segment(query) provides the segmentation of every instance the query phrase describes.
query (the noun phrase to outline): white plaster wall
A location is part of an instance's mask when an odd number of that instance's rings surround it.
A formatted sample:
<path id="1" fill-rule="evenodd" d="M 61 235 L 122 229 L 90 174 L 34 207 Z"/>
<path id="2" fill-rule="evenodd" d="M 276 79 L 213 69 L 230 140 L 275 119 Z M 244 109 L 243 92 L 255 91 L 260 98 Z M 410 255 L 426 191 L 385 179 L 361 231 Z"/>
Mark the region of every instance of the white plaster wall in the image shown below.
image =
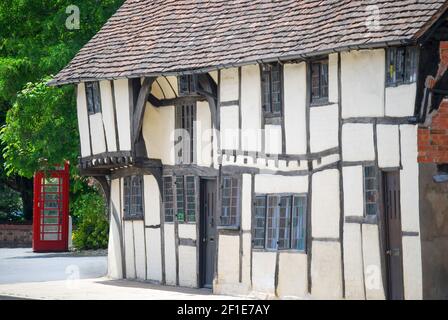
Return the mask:
<path id="1" fill-rule="evenodd" d="M 311 265 L 312 285 L 311 293 L 313 298 L 322 299 L 342 299 L 342 272 L 341 249 L 339 242 L 327 242 L 313 241 L 312 248 L 312 261 Z"/>
<path id="2" fill-rule="evenodd" d="M 165 99 L 165 98 L 164 91 L 163 93 L 160 83 L 162 82 L 158 79 L 160 79 L 160 77 L 155 81 L 154 81 L 151 87 L 151 94 L 155 96 L 158 99 Z"/>
<path id="3" fill-rule="evenodd" d="M 399 127 L 394 125 L 378 125 L 377 128 L 378 159 L 379 167 L 382 168 L 396 168 L 400 166 L 400 150 L 399 131 Z"/>
<path id="4" fill-rule="evenodd" d="M 241 202 L 242 202 L 241 206 L 242 210 L 241 219 L 241 226 L 243 231 L 251 231 L 252 209 L 252 176 L 248 174 L 242 174 L 242 183 Z"/>
<path id="5" fill-rule="evenodd" d="M 219 80 L 218 79 L 218 71 L 213 71 L 209 72 L 209 74 L 215 82 L 217 84 Z"/>
<path id="6" fill-rule="evenodd" d="M 356 117 L 379 117 L 384 116 L 385 68 L 385 49 L 377 49 L 375 50 L 368 50 L 341 52 L 341 65 L 342 97 L 343 104 L 342 114 L 343 118 Z"/>
<path id="7" fill-rule="evenodd" d="M 385 105 L 386 116 L 397 117 L 413 116 L 414 114 L 416 94 L 417 88 L 415 83 L 410 84 L 406 84 L 395 87 L 390 87 L 386 88 L 386 107 Z"/>
<path id="8" fill-rule="evenodd" d="M 347 216 L 360 216 L 360 217 L 364 215 L 364 203 L 363 168 L 362 166 L 354 166 L 352 167 L 343 167 L 343 177 L 344 199 L 344 214 L 347 218 Z"/>
<path id="9" fill-rule="evenodd" d="M 343 161 L 374 161 L 375 159 L 374 141 L 373 132 L 373 124 L 344 124 L 342 131 L 343 157 Z"/>
<path id="10" fill-rule="evenodd" d="M 239 236 L 225 235 L 219 235 L 218 262 L 218 284 L 235 284 L 239 282 Z"/>
<path id="11" fill-rule="evenodd" d="M 239 106 L 227 106 L 220 108 L 221 112 L 221 148 L 225 150 L 235 150 L 239 148 Z"/>
<path id="12" fill-rule="evenodd" d="M 329 102 L 334 103 L 338 103 L 338 94 L 339 96 L 338 89 L 338 55 L 339 54 L 335 53 L 329 55 Z"/>
<path id="13" fill-rule="evenodd" d="M 172 165 L 174 164 L 174 139 L 175 121 L 174 106 L 159 108 L 154 107 L 148 103 L 146 109 L 143 122 L 143 128 L 142 130 L 149 158 L 160 159 L 162 160 L 163 164 Z"/>
<path id="14" fill-rule="evenodd" d="M 221 102 L 235 101 L 239 99 L 239 75 L 238 68 L 233 68 L 229 69 L 222 69 L 221 72 L 220 94 L 220 98 Z"/>
<path id="15" fill-rule="evenodd" d="M 252 273 L 253 285 L 253 291 L 257 293 L 261 293 L 271 295 L 275 295 L 275 279 L 276 257 L 277 253 L 273 252 L 253 252 L 253 263 L 252 267 L 253 269 Z"/>
<path id="16" fill-rule="evenodd" d="M 91 155 L 90 144 L 90 136 L 88 118 L 87 104 L 86 100 L 85 85 L 84 83 L 80 83 L 77 88 L 77 112 L 79 132 L 80 137 L 81 153 L 81 157 L 87 157 Z"/>
<path id="17" fill-rule="evenodd" d="M 277 125 L 266 125 L 265 128 L 265 152 L 268 154 L 282 154 L 282 131 L 281 126 Z"/>
<path id="18" fill-rule="evenodd" d="M 287 154 L 305 154 L 307 149 L 306 116 L 306 67 L 306 63 L 303 63 L 296 64 L 284 64 L 284 116 Z"/>
<path id="19" fill-rule="evenodd" d="M 251 275 L 251 259 L 252 241 L 252 237 L 251 232 L 245 232 L 242 237 L 243 245 L 242 250 L 243 248 L 242 261 L 242 283 L 246 285 L 247 288 L 249 288 L 251 284 L 250 273 Z"/>
<path id="20" fill-rule="evenodd" d="M 165 244 L 164 242 L 165 250 L 165 271 L 166 283 L 169 285 L 176 285 L 176 262 L 175 245 L 175 241 L 174 224 L 164 224 L 164 238 Z"/>
<path id="21" fill-rule="evenodd" d="M 147 273 L 146 278 L 149 280 L 160 282 L 162 281 L 162 270 L 161 237 L 161 233 L 160 229 L 152 229 L 148 228 L 145 230 L 146 234 L 146 253 Z"/>
<path id="22" fill-rule="evenodd" d="M 197 287 L 197 268 L 196 251 L 196 247 L 186 246 L 179 246 L 179 266 L 180 264 L 179 273 L 179 282 L 180 286 L 191 287 Z"/>
<path id="23" fill-rule="evenodd" d="M 212 162 L 212 133 L 211 114 L 209 104 L 206 102 L 197 102 L 197 117 L 195 125 L 196 127 L 196 140 L 197 164 L 201 166 L 210 166 Z"/>
<path id="24" fill-rule="evenodd" d="M 278 176 L 266 174 L 259 174 L 255 176 L 255 193 L 265 194 L 278 193 L 308 193 L 308 176 Z"/>
<path id="25" fill-rule="evenodd" d="M 159 84 L 163 91 L 163 93 L 166 99 L 172 99 L 176 97 L 177 89 L 177 88 L 173 87 L 169 80 L 165 77 L 158 77 L 157 80 Z"/>
<path id="26" fill-rule="evenodd" d="M 110 81 L 100 81 L 100 87 L 102 108 L 102 112 L 104 127 L 106 135 L 106 140 L 109 152 L 113 152 L 117 151 L 116 139 L 115 122 L 115 115 L 113 107 L 112 93 Z"/>
<path id="27" fill-rule="evenodd" d="M 422 271 L 421 254 L 421 244 L 419 235 L 414 237 L 403 237 L 403 270 L 404 286 L 405 300 L 419 300 L 423 299 Z"/>
<path id="28" fill-rule="evenodd" d="M 106 152 L 106 143 L 103 124 L 102 115 L 101 113 L 97 113 L 89 116 L 90 122 L 90 128 L 92 144 L 92 152 L 94 155 Z"/>
<path id="29" fill-rule="evenodd" d="M 133 221 L 124 221 L 124 240 L 125 254 L 126 274 L 126 278 L 131 279 L 136 279 L 135 251 L 134 246 L 134 238 Z"/>
<path id="30" fill-rule="evenodd" d="M 196 240 L 197 236 L 196 229 L 197 224 L 187 224 L 183 223 L 178 225 L 178 230 L 179 238 L 182 238 Z"/>
<path id="31" fill-rule="evenodd" d="M 378 225 L 362 224 L 362 231 L 363 254 L 364 264 L 364 269 L 366 292 L 366 300 L 385 300 L 385 293 L 382 278 L 382 271 L 381 266 Z"/>
<path id="32" fill-rule="evenodd" d="M 261 151 L 261 137 L 260 133 L 262 113 L 261 108 L 261 89 L 260 70 L 258 65 L 242 66 L 241 94 L 242 134 L 242 149 L 245 151 Z"/>
<path id="33" fill-rule="evenodd" d="M 123 279 L 122 256 L 120 239 L 121 223 L 120 213 L 121 209 L 120 206 L 119 179 L 111 180 L 111 214 L 109 235 L 108 250 L 108 276 L 113 279 Z M 114 210 L 116 215 L 117 219 L 114 219 Z"/>
<path id="34" fill-rule="evenodd" d="M 119 80 L 114 80 L 115 99 L 116 103 L 117 121 L 119 136 L 120 151 L 131 151 L 131 134 L 130 115 L 129 94 L 128 79 L 121 79 Z"/>
<path id="35" fill-rule="evenodd" d="M 328 170 L 314 174 L 312 184 L 312 236 L 315 238 L 339 238 L 340 204 L 339 177 L 339 171 L 334 169 L 335 170 Z"/>
<path id="36" fill-rule="evenodd" d="M 146 249 L 145 230 L 144 221 L 133 221 L 134 237 L 135 262 L 136 270 L 136 278 L 140 280 L 145 280 L 147 271 L 146 268 Z"/>
<path id="37" fill-rule="evenodd" d="M 155 226 L 160 224 L 160 214 L 161 198 L 158 184 L 154 176 L 150 175 L 144 175 L 144 198 L 145 204 L 144 202 L 145 208 L 144 206 L 145 214 L 145 226 Z"/>
<path id="38" fill-rule="evenodd" d="M 364 272 L 362 248 L 361 225 L 359 224 L 344 223 L 344 264 L 345 286 L 345 294 L 347 299 L 363 300 L 365 299 L 364 286 Z"/>
<path id="39" fill-rule="evenodd" d="M 310 108 L 310 140 L 311 152 L 318 152 L 339 146 L 339 130 L 338 105 L 330 105 L 330 106 Z"/>
<path id="40" fill-rule="evenodd" d="M 277 292 L 281 298 L 304 298 L 308 293 L 308 278 L 307 255 L 299 253 L 289 253 L 285 252 L 280 254 Z"/>

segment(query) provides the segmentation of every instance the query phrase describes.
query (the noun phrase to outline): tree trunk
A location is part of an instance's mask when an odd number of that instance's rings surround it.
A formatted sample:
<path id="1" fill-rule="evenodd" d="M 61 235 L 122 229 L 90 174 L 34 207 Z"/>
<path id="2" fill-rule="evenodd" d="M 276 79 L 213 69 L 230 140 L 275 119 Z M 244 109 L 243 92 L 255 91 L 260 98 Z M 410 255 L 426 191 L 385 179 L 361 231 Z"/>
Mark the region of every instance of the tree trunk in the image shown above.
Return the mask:
<path id="1" fill-rule="evenodd" d="M 24 218 L 28 221 L 32 221 L 33 219 L 33 193 L 32 180 L 31 182 L 31 188 L 26 182 L 27 186 L 21 191 L 21 196 L 23 204 L 23 210 Z"/>

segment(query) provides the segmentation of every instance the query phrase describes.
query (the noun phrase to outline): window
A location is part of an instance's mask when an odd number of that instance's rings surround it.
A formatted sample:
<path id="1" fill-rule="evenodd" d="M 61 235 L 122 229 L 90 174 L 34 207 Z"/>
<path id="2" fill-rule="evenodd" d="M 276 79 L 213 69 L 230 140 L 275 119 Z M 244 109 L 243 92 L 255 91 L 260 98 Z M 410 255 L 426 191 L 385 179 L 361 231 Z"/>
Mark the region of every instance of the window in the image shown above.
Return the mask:
<path id="1" fill-rule="evenodd" d="M 386 82 L 388 86 L 400 85 L 401 84 L 416 82 L 417 72 L 418 52 L 416 47 L 396 47 L 394 48 L 388 48 L 387 51 L 386 73 L 387 77 Z"/>
<path id="2" fill-rule="evenodd" d="M 197 77 L 194 75 L 182 75 L 178 77 L 178 81 L 179 95 L 180 96 L 190 95 L 196 93 L 197 87 Z"/>
<path id="3" fill-rule="evenodd" d="M 262 68 L 262 74 L 261 78 L 262 84 L 262 104 L 265 115 L 274 117 L 281 116 L 282 112 L 282 93 L 283 87 L 282 66 L 278 63 L 274 63 L 270 64 L 263 64 L 261 68 Z"/>
<path id="4" fill-rule="evenodd" d="M 124 178 L 124 214 L 125 218 L 143 218 L 143 176 L 131 176 Z"/>
<path id="5" fill-rule="evenodd" d="M 87 106 L 88 112 L 89 114 L 93 114 L 100 113 L 101 111 L 101 98 L 100 91 L 99 82 L 87 82 L 85 83 L 87 102 Z"/>
<path id="6" fill-rule="evenodd" d="M 191 164 L 194 159 L 194 121 L 196 117 L 196 108 L 195 104 L 185 104 L 176 106 L 176 116 L 175 123 L 176 131 L 175 148 L 176 160 L 176 164 Z"/>
<path id="7" fill-rule="evenodd" d="M 378 172 L 376 167 L 372 166 L 364 167 L 364 182 L 365 214 L 368 215 L 376 215 L 378 212 L 378 202 L 379 198 L 377 178 L 377 174 Z"/>
<path id="8" fill-rule="evenodd" d="M 165 222 L 174 222 L 174 218 L 176 217 L 177 221 L 181 223 L 188 222 L 196 222 L 196 198 L 197 194 L 196 187 L 196 178 L 193 176 L 179 176 L 175 177 L 163 177 L 163 205 L 165 218 Z"/>
<path id="9" fill-rule="evenodd" d="M 328 63 L 328 59 L 324 59 L 326 60 L 315 61 L 311 63 L 311 104 L 323 104 L 328 102 L 329 90 L 329 85 L 328 87 L 329 80 Z"/>
<path id="10" fill-rule="evenodd" d="M 239 214 L 240 210 L 239 206 L 240 190 L 240 181 L 238 178 L 230 177 L 223 177 L 222 184 L 222 207 L 220 221 L 221 226 L 239 226 Z"/>
<path id="11" fill-rule="evenodd" d="M 281 250 L 290 249 L 304 251 L 306 246 L 306 209 L 307 197 L 302 195 L 287 195 L 283 196 L 277 195 L 264 195 L 256 197 L 255 204 L 255 217 L 253 235 L 253 248 L 275 250 Z"/>

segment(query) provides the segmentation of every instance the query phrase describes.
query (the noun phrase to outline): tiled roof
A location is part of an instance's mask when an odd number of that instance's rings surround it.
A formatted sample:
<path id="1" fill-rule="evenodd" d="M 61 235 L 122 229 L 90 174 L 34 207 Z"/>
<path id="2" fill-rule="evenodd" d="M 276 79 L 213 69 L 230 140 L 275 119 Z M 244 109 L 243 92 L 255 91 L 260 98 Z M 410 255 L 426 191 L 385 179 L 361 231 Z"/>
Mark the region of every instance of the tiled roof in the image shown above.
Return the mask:
<path id="1" fill-rule="evenodd" d="M 297 58 L 351 48 L 366 48 L 416 40 L 447 8 L 448 1 L 444 0 L 219 0 L 127 0 L 98 33 L 80 51 L 67 67 L 56 76 L 52 84 L 72 83 L 89 80 L 125 78 L 196 71 L 207 71 L 227 66 L 240 65 L 266 60 Z"/>

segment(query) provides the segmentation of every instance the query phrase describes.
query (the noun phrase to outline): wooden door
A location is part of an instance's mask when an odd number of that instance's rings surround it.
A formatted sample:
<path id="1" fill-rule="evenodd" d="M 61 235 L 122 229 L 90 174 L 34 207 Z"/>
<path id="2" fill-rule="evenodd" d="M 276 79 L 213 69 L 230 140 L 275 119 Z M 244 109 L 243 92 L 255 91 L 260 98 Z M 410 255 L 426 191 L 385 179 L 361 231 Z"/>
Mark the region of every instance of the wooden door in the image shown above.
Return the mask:
<path id="1" fill-rule="evenodd" d="M 384 185 L 384 197 L 386 240 L 386 244 L 385 248 L 388 283 L 388 298 L 392 300 L 399 300 L 404 299 L 403 270 L 402 251 L 402 238 L 401 217 L 400 194 L 400 186 L 399 171 L 385 172 L 383 177 Z"/>
<path id="2" fill-rule="evenodd" d="M 201 210 L 200 214 L 201 238 L 200 236 L 201 242 L 200 249 L 201 255 L 200 259 L 201 263 L 201 268 L 200 272 L 201 278 L 201 284 L 203 287 L 212 288 L 215 268 L 216 242 L 217 233 L 216 228 L 216 201 L 217 187 L 216 180 L 201 180 Z"/>

